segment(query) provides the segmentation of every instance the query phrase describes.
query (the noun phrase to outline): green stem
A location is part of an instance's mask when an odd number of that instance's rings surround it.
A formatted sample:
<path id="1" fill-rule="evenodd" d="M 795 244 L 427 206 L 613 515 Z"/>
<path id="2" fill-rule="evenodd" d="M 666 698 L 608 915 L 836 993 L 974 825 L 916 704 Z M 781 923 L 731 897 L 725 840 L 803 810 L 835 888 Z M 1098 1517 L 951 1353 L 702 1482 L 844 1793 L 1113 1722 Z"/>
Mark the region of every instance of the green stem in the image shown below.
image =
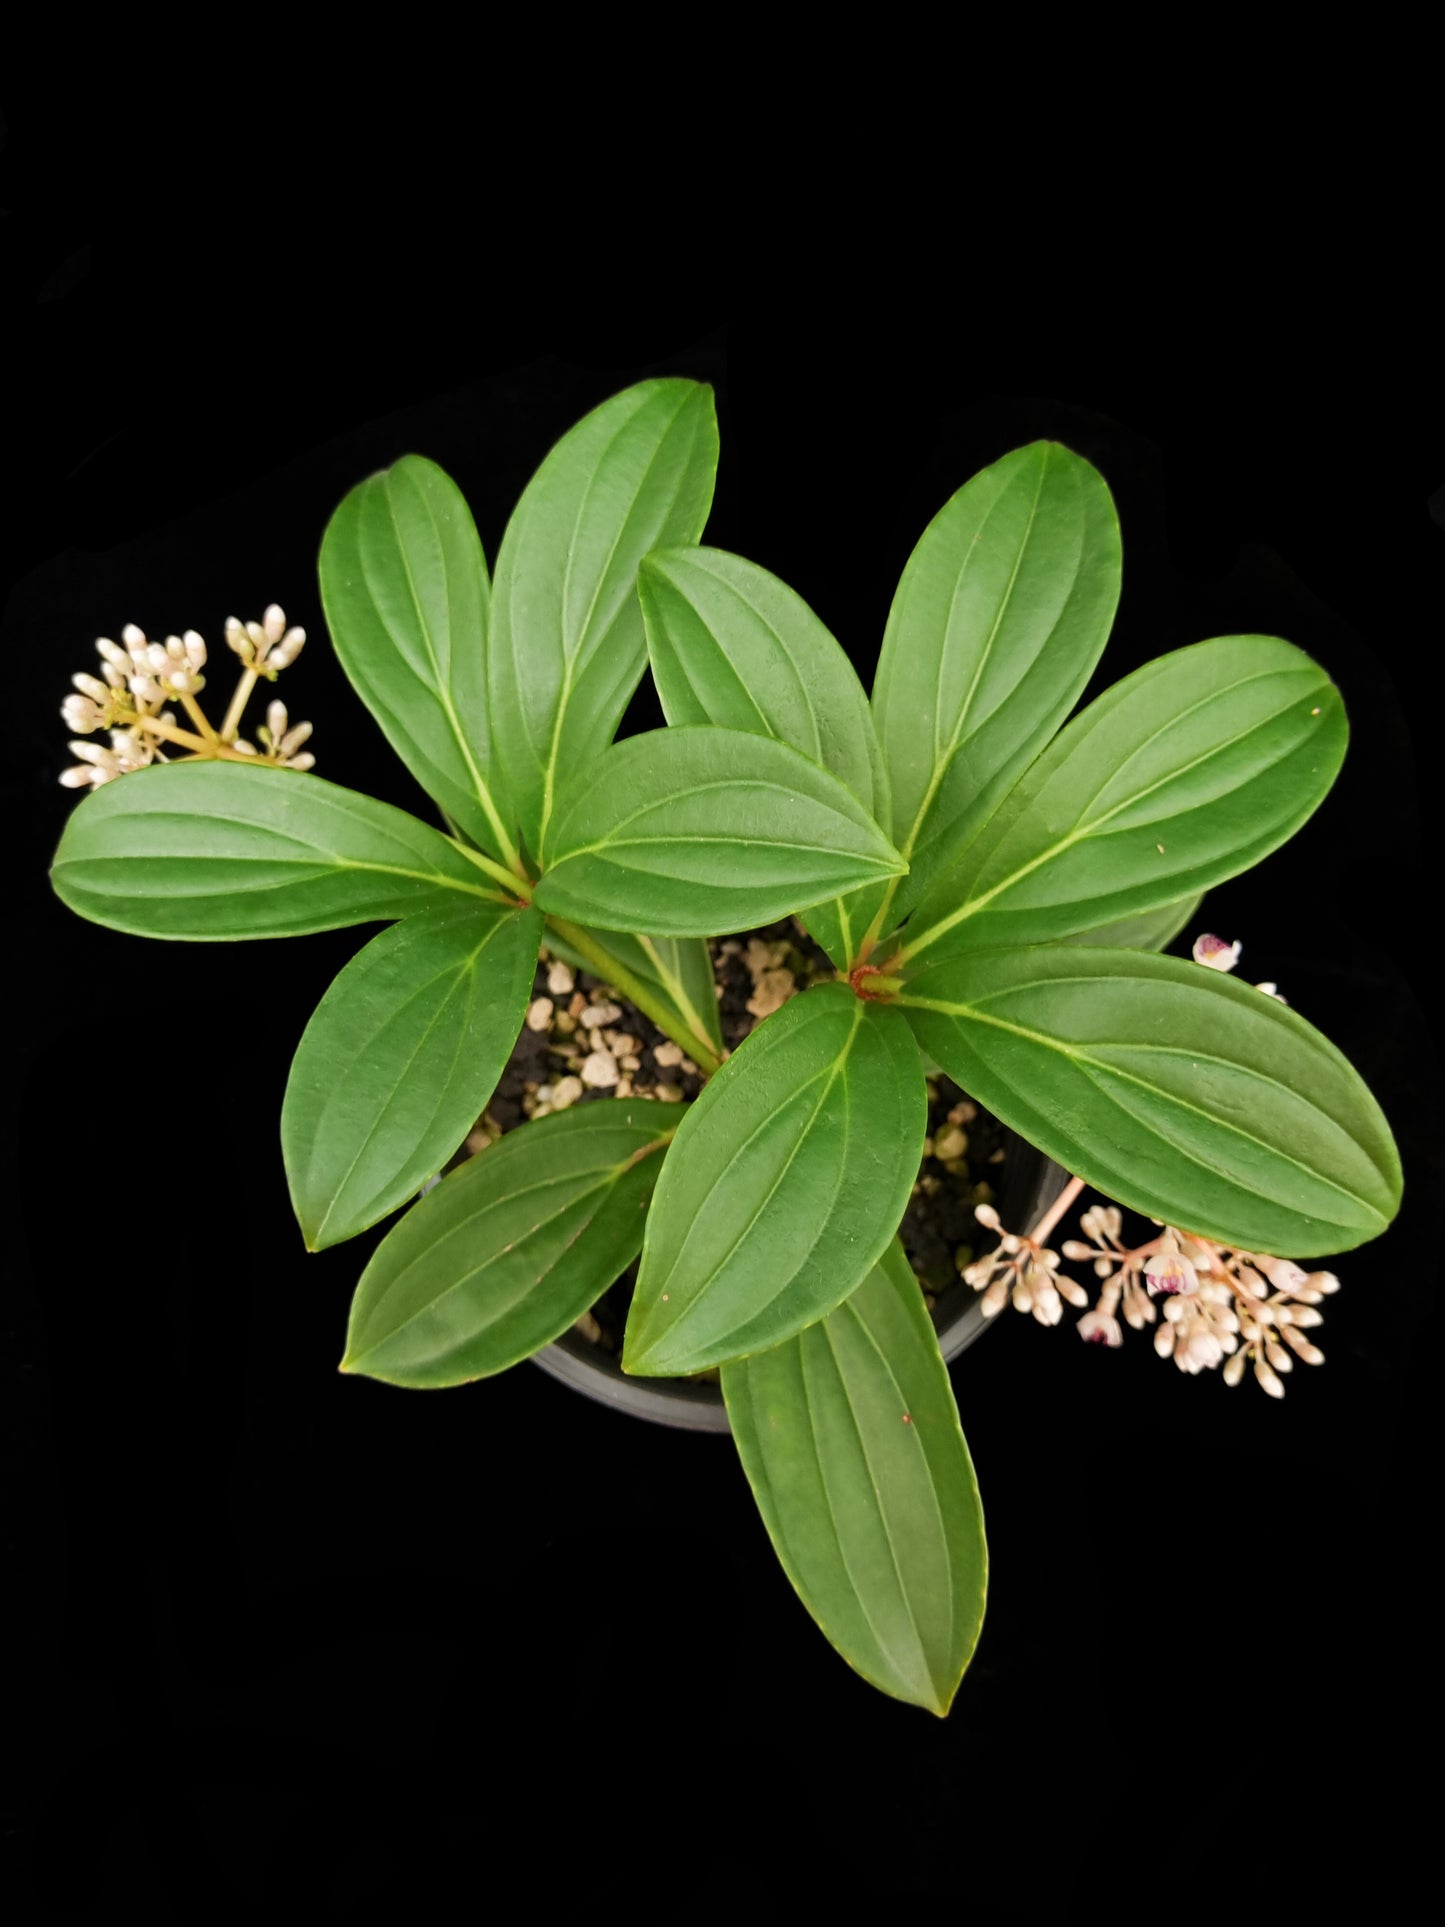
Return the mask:
<path id="1" fill-rule="evenodd" d="M 459 836 L 454 835 L 448 838 L 459 851 L 495 881 L 503 885 L 513 897 L 529 901 L 533 885 L 531 881 L 499 864 Z"/>
<path id="2" fill-rule="evenodd" d="M 721 1067 L 721 1060 L 711 1042 L 680 1021 L 680 1014 L 624 966 L 584 928 L 564 919 L 549 916 L 548 923 L 567 944 L 586 960 L 599 977 L 619 991 L 648 1016 L 710 1077 Z"/>

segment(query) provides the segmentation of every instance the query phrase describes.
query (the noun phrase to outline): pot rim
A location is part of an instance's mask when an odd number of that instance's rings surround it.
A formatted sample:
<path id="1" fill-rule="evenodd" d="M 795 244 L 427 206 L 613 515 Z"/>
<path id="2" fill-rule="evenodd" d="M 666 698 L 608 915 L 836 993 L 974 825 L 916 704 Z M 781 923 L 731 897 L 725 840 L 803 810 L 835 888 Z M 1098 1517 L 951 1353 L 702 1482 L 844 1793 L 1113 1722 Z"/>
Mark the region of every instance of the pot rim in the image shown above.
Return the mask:
<path id="1" fill-rule="evenodd" d="M 639 1378 L 624 1374 L 613 1355 L 602 1350 L 573 1327 L 533 1356 L 530 1361 L 550 1376 L 603 1406 L 676 1429 L 723 1434 L 731 1430 L 721 1390 L 716 1384 L 685 1379 Z M 1056 1199 L 1070 1176 L 1062 1167 L 1005 1125 L 1008 1154 L 1000 1209 L 1005 1222 L 1032 1225 Z M 931 1313 L 945 1362 L 951 1361 L 975 1341 L 989 1321 L 983 1314 L 981 1295 L 960 1279 L 939 1296 Z"/>

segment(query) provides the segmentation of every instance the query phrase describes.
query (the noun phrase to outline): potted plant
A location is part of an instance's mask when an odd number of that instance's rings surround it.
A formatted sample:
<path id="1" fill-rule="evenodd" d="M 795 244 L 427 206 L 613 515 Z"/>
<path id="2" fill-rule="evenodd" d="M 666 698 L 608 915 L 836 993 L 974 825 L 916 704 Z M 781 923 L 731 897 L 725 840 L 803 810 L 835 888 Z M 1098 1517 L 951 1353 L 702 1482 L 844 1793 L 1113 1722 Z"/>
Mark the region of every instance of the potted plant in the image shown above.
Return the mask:
<path id="1" fill-rule="evenodd" d="M 385 922 L 335 981 L 299 1042 L 281 1121 L 295 1215 L 311 1249 L 346 1240 L 404 1207 L 359 1279 L 341 1368 L 401 1386 L 441 1388 L 488 1376 L 562 1343 L 637 1258 L 620 1371 L 636 1386 L 718 1384 L 734 1441 L 776 1552 L 805 1604 L 848 1661 L 883 1691 L 946 1714 L 979 1632 L 988 1569 L 979 1497 L 935 1326 L 897 1237 L 943 1097 L 963 1093 L 1040 1152 L 1028 1199 L 970 1201 L 998 1248 L 961 1259 L 978 1320 L 1007 1302 L 1047 1323 L 1075 1305 L 1084 1337 L 1120 1343 L 1120 1312 L 1181 1366 L 1279 1390 L 1335 1280 L 1298 1262 L 1352 1248 L 1385 1228 L 1400 1202 L 1399 1159 L 1379 1108 L 1346 1060 L 1268 987 L 1234 981 L 1235 946 L 1202 934 L 1190 959 L 1161 956 L 1207 889 L 1277 849 L 1325 797 L 1345 750 L 1340 694 L 1303 652 L 1272 636 L 1217 636 L 1146 663 L 1068 720 L 1108 638 L 1121 582 L 1118 521 L 1103 477 L 1058 441 L 1017 447 L 956 489 L 923 532 L 894 596 L 870 699 L 834 638 L 787 584 L 742 557 L 703 544 L 718 447 L 709 391 L 672 378 L 631 387 L 590 413 L 547 456 L 521 497 L 490 574 L 465 501 L 423 455 L 356 483 L 324 532 L 319 576 L 331 642 L 355 689 L 441 813 L 442 829 L 311 774 L 307 736 L 277 699 L 249 736 L 245 705 L 294 661 L 304 639 L 277 610 L 227 628 L 240 683 L 223 711 L 199 703 L 214 662 L 199 635 L 108 640 L 67 706 L 84 798 L 56 851 L 54 885 L 73 910 L 115 928 L 182 940 L 260 937 Z M 699 1075 L 693 1102 L 619 1086 L 627 1057 L 616 1016 L 582 1024 L 596 1081 L 564 1103 L 538 1079 L 531 1115 L 432 1183 L 477 1128 L 518 1044 L 556 1017 L 552 972 L 616 990 Z M 795 917 L 827 967 L 725 1051 L 708 947 Z M 667 726 L 616 739 L 628 697 L 650 669 Z M 1101 1194 L 1072 1241 L 1048 1242 L 1086 1184 Z M 1119 1205 L 1157 1224 L 1126 1242 Z M 1092 1269 L 1098 1303 L 1063 1260 Z"/>

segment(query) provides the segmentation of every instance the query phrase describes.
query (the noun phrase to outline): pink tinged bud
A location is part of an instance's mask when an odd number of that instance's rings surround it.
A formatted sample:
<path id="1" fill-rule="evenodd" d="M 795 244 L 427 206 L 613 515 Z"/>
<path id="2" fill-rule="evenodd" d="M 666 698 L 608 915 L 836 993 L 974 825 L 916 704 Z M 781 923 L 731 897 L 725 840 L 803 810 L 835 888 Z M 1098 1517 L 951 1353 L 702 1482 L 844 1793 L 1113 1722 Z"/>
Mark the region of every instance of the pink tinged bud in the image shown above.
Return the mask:
<path id="1" fill-rule="evenodd" d="M 1276 1257 L 1261 1257 L 1257 1262 L 1275 1291 L 1293 1292 L 1297 1287 L 1308 1284 L 1308 1278 L 1302 1267 L 1290 1260 Z"/>
<path id="2" fill-rule="evenodd" d="M 1282 1398 L 1286 1391 L 1281 1381 L 1263 1358 L 1256 1358 L 1254 1365 L 1254 1375 L 1261 1386 L 1271 1397 Z"/>
<path id="3" fill-rule="evenodd" d="M 1247 1362 L 1246 1352 L 1238 1351 L 1227 1360 L 1222 1375 L 1226 1386 L 1236 1387 L 1241 1381 Z"/>
<path id="4" fill-rule="evenodd" d="M 1231 944 L 1210 933 L 1197 937 L 1193 946 L 1193 957 L 1196 962 L 1210 968 L 1227 972 L 1234 968 L 1241 953 L 1242 945 L 1238 940 Z"/>
<path id="5" fill-rule="evenodd" d="M 1271 1365 L 1279 1372 L 1286 1373 L 1293 1369 L 1293 1360 L 1284 1347 L 1272 1340 L 1266 1340 L 1265 1353 Z"/>
<path id="6" fill-rule="evenodd" d="M 1063 1275 L 1058 1275 L 1055 1279 L 1056 1288 L 1061 1296 L 1071 1305 L 1080 1310 L 1088 1305 L 1088 1294 L 1084 1288 L 1074 1280 Z"/>
<path id="7" fill-rule="evenodd" d="M 1014 1308 L 1021 1313 L 1029 1313 L 1033 1307 L 1033 1297 L 1028 1285 L 1021 1277 L 1015 1284 L 1012 1291 L 1012 1300 Z"/>
<path id="8" fill-rule="evenodd" d="M 1009 1287 L 1007 1273 L 993 1282 L 984 1294 L 981 1303 L 982 1314 L 986 1317 L 993 1317 L 1002 1309 L 1007 1300 Z"/>
<path id="9" fill-rule="evenodd" d="M 1154 1347 L 1159 1357 L 1169 1357 L 1173 1351 L 1176 1335 L 1174 1326 L 1168 1323 L 1163 1323 L 1156 1332 L 1154 1338 Z"/>
<path id="10" fill-rule="evenodd" d="M 1304 1338 L 1294 1328 L 1286 1328 L 1283 1333 L 1285 1341 L 1299 1358 L 1306 1364 L 1316 1365 L 1324 1362 L 1324 1355 L 1320 1348 Z"/>
<path id="11" fill-rule="evenodd" d="M 1064 1256 L 1075 1261 L 1090 1260 L 1094 1255 L 1094 1248 L 1090 1245 L 1078 1240 L 1069 1239 L 1064 1241 L 1061 1248 Z"/>
<path id="12" fill-rule="evenodd" d="M 975 1217 L 978 1222 L 991 1229 L 999 1229 L 1000 1220 L 996 1209 L 991 1205 L 985 1203 L 975 1206 Z"/>
<path id="13" fill-rule="evenodd" d="M 1313 1290 L 1326 1294 L 1330 1294 L 1339 1290 L 1340 1282 L 1335 1274 L 1322 1270 L 1308 1274 L 1308 1283 Z"/>

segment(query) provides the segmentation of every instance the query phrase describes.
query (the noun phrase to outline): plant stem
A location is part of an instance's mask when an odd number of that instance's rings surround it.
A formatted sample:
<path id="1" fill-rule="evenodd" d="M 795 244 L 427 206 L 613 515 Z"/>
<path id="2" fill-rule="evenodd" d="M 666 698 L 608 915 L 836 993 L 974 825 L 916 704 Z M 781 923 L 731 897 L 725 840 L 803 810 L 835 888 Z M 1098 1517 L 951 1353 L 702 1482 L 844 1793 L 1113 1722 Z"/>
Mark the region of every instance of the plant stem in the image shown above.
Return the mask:
<path id="1" fill-rule="evenodd" d="M 169 741 L 191 750 L 204 759 L 232 760 L 243 763 L 265 767 L 265 759 L 238 751 L 218 740 L 209 741 L 204 737 L 164 722 L 159 717 L 139 716 L 136 721 L 139 726 Z"/>
<path id="2" fill-rule="evenodd" d="M 187 692 L 181 692 L 180 701 L 207 741 L 213 743 L 219 740 L 218 734 L 200 708 L 193 695 Z"/>
<path id="3" fill-rule="evenodd" d="M 242 713 L 259 677 L 255 670 L 247 669 L 242 674 L 227 710 L 219 733 L 221 740 L 226 743 L 232 742 L 237 734 Z"/>
<path id="4" fill-rule="evenodd" d="M 722 1066 L 713 1044 L 679 1021 L 679 1014 L 615 958 L 582 927 L 560 918 L 549 917 L 548 922 L 568 945 L 581 955 L 604 981 L 612 985 L 647 1015 L 710 1077 Z"/>
<path id="5" fill-rule="evenodd" d="M 460 837 L 454 835 L 448 838 L 460 852 L 495 881 L 503 885 L 515 899 L 530 903 L 530 892 L 533 886 L 532 881 L 504 867 Z"/>
<path id="6" fill-rule="evenodd" d="M 1072 1176 L 1053 1204 L 1027 1235 L 1030 1242 L 1040 1245 L 1048 1237 L 1059 1221 L 1079 1196 L 1084 1187 L 1084 1180 Z"/>

